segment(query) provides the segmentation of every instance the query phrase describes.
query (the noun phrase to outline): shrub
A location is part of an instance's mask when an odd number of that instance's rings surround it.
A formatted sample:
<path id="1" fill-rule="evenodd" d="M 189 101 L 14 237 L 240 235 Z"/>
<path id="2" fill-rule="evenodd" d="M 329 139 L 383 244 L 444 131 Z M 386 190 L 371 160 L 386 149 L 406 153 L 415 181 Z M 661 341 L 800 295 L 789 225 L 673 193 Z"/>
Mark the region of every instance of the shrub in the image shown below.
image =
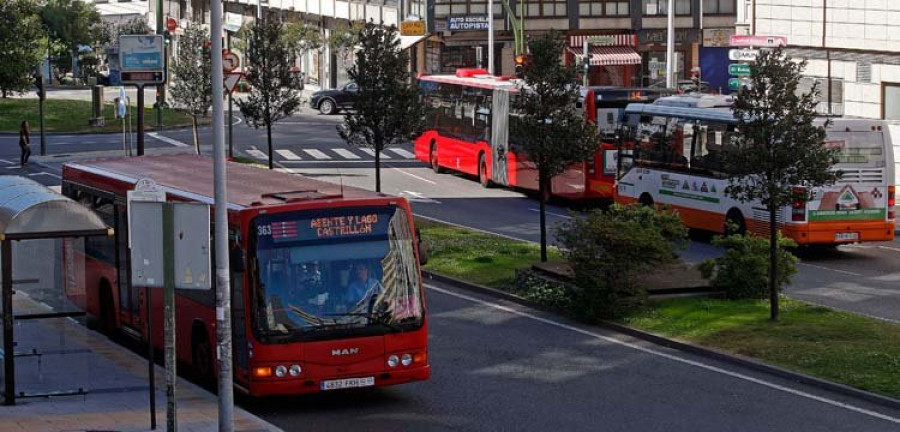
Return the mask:
<path id="1" fill-rule="evenodd" d="M 768 297 L 769 239 L 749 234 L 741 235 L 716 236 L 711 244 L 728 249 L 723 255 L 714 259 L 705 261 L 698 267 L 703 277 L 710 280 L 712 287 L 723 290 L 729 299 L 763 299 Z M 798 246 L 794 241 L 779 234 L 778 247 L 778 272 L 776 286 L 779 290 L 784 285 L 791 283 L 791 276 L 797 272 L 796 266 L 797 258 L 787 249 Z"/>
<path id="2" fill-rule="evenodd" d="M 562 311 L 566 311 L 570 309 L 571 304 L 570 293 L 570 289 L 566 283 L 549 279 L 540 275 L 529 269 L 517 271 L 514 286 L 514 293 L 528 300 L 549 308 Z"/>
<path id="3" fill-rule="evenodd" d="M 587 320 L 620 318 L 638 309 L 646 302 L 646 289 L 636 282 L 637 276 L 663 264 L 677 260 L 676 248 L 685 244 L 687 231 L 676 214 L 666 210 L 659 211 L 651 207 L 614 205 L 605 211 L 595 210 L 582 217 L 575 217 L 557 228 L 557 238 L 565 249 L 563 254 L 571 266 L 574 274 L 574 289 L 572 293 L 572 311 Z"/>

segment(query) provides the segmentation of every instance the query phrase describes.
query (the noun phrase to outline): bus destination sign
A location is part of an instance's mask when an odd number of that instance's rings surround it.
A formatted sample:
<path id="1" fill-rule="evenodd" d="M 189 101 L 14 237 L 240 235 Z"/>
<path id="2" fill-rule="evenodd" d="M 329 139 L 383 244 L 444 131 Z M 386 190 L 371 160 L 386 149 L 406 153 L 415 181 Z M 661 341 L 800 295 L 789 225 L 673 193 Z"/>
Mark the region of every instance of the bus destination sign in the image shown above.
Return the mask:
<path id="1" fill-rule="evenodd" d="M 373 235 L 382 235 L 386 233 L 390 217 L 383 212 L 369 210 L 364 212 L 354 211 L 336 214 L 332 212 L 290 217 L 274 215 L 266 222 L 261 221 L 257 226 L 257 234 L 259 238 L 268 238 L 270 242 L 278 243 L 359 237 L 365 237 Z"/>

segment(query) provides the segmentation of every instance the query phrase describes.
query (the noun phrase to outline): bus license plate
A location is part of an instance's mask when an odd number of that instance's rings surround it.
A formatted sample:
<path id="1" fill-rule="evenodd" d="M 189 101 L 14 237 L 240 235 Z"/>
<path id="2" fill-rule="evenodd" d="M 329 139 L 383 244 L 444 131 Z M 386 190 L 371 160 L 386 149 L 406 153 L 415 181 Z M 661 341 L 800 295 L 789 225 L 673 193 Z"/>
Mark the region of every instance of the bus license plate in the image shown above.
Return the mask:
<path id="1" fill-rule="evenodd" d="M 322 390 L 333 390 L 351 388 L 365 387 L 374 386 L 374 377 L 363 377 L 361 378 L 353 378 L 333 380 L 323 381 L 321 385 Z"/>
<path id="2" fill-rule="evenodd" d="M 842 241 L 858 241 L 859 239 L 859 233 L 855 232 L 851 232 L 849 233 L 835 233 L 835 241 L 841 242 Z"/>

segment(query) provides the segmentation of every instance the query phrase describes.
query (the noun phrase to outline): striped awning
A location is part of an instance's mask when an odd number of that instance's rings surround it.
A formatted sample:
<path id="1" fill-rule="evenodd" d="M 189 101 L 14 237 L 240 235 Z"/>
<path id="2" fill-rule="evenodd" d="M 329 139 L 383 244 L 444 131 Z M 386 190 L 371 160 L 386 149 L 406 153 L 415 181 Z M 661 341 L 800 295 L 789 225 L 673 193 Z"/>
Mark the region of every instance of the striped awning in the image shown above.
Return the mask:
<path id="1" fill-rule="evenodd" d="M 618 46 L 636 47 L 638 43 L 637 35 L 631 34 L 621 34 L 619 35 L 605 35 L 601 37 L 608 37 L 613 39 L 613 43 L 605 44 L 603 45 Z M 570 48 L 583 48 L 585 41 L 589 38 L 596 37 L 599 35 L 571 35 L 568 42 Z"/>
<path id="2" fill-rule="evenodd" d="M 590 62 L 591 66 L 635 65 L 641 64 L 641 56 L 630 47 L 610 46 L 590 47 Z"/>

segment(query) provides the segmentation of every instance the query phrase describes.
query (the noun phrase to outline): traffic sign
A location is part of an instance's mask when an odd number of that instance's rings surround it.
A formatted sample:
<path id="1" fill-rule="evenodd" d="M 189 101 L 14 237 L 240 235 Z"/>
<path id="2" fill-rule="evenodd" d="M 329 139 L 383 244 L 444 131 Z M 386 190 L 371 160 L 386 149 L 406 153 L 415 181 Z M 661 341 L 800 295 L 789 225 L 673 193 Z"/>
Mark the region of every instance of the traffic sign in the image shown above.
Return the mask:
<path id="1" fill-rule="evenodd" d="M 243 74 L 239 72 L 228 72 L 224 74 L 224 86 L 226 91 L 230 94 L 236 89 L 237 85 L 241 78 Z"/>
<path id="2" fill-rule="evenodd" d="M 223 71 L 226 73 L 231 73 L 240 66 L 240 61 L 238 56 L 232 52 L 228 50 L 223 50 L 222 58 L 223 62 Z"/>
<path id="3" fill-rule="evenodd" d="M 756 61 L 759 54 L 759 50 L 749 49 L 731 49 L 729 52 L 729 59 L 733 61 Z"/>
<path id="4" fill-rule="evenodd" d="M 751 69 L 749 64 L 730 64 L 729 67 L 729 74 L 733 76 L 747 76 L 751 74 Z"/>
<path id="5" fill-rule="evenodd" d="M 770 48 L 787 45 L 787 38 L 783 36 L 746 35 L 731 35 L 729 41 L 731 46 L 750 47 L 748 46 Z"/>
<path id="6" fill-rule="evenodd" d="M 166 29 L 170 32 L 174 32 L 177 28 L 177 21 L 175 18 L 169 17 L 166 21 Z"/>
<path id="7" fill-rule="evenodd" d="M 741 86 L 742 82 L 741 78 L 730 78 L 728 82 L 729 88 L 731 90 L 739 90 Z"/>

